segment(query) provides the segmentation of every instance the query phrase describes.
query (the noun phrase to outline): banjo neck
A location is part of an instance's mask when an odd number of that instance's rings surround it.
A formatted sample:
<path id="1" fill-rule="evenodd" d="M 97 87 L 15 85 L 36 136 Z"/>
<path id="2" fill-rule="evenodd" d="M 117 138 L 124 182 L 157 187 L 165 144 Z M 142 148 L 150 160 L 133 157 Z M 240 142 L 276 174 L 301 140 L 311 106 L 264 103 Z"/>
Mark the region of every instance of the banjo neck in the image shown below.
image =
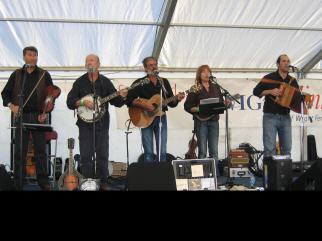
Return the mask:
<path id="1" fill-rule="evenodd" d="M 118 91 L 112 94 L 107 96 L 107 97 L 102 98 L 100 102 L 101 102 L 100 104 L 102 105 L 119 96 L 120 96 L 120 94 L 121 90 L 119 91 Z M 148 81 L 145 79 L 138 82 L 139 83 L 134 84 L 130 87 L 128 87 L 122 90 L 128 90 L 129 91 L 139 86 L 141 86 L 147 83 Z"/>
<path id="2" fill-rule="evenodd" d="M 119 96 L 120 95 L 120 91 L 118 91 L 106 97 L 101 99 L 101 103 L 100 104 L 102 105 Z"/>

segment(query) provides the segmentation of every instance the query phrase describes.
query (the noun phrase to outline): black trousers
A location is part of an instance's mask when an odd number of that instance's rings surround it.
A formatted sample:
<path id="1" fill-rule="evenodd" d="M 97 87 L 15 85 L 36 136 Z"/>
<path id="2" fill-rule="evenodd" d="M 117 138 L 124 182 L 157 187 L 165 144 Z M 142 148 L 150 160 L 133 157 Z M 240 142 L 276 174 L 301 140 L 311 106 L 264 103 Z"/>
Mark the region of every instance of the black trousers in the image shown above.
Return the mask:
<path id="1" fill-rule="evenodd" d="M 109 145 L 109 130 L 102 128 L 96 128 L 96 136 L 95 140 L 96 148 L 96 177 L 95 174 L 95 165 L 93 157 L 93 129 L 89 127 L 85 126 L 79 125 L 79 134 L 80 152 L 81 158 L 80 163 L 80 167 L 82 175 L 86 178 L 98 178 L 103 182 L 107 182 L 108 174 Z"/>
<path id="2" fill-rule="evenodd" d="M 15 136 L 14 171 L 14 176 L 17 182 L 20 177 L 20 166 L 22 165 L 23 170 L 23 174 L 22 178 L 25 178 L 26 174 L 26 162 L 28 147 L 29 139 L 29 135 L 31 132 L 34 148 L 34 157 L 36 165 L 37 181 L 43 183 L 47 183 L 48 181 L 47 161 L 45 133 L 43 132 L 30 131 L 23 130 L 23 134 L 22 153 L 23 161 L 20 160 L 20 129 L 18 128 L 15 131 Z M 38 113 L 23 113 L 23 122 L 26 123 L 39 124 L 38 119 Z M 15 124 L 18 126 L 19 123 Z"/>

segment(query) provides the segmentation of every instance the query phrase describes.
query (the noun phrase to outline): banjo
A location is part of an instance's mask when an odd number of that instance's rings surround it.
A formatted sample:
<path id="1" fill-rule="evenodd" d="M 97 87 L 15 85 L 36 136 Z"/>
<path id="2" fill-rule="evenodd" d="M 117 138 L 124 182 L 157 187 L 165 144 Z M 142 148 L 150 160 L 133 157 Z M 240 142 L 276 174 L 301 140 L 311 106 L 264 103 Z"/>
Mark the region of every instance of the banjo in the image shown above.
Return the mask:
<path id="1" fill-rule="evenodd" d="M 106 111 L 105 106 L 104 104 L 117 97 L 120 96 L 120 91 L 118 91 L 114 93 L 103 98 L 99 97 L 97 99 L 97 109 L 93 120 L 93 110 L 83 106 L 78 107 L 77 112 L 78 117 L 82 120 L 87 123 L 91 123 L 96 122 L 99 120 L 105 115 Z M 134 84 L 130 87 L 129 87 L 125 89 L 129 90 L 133 89 L 139 86 L 142 86 L 149 83 L 151 81 L 150 80 L 146 78 Z M 94 102 L 94 94 L 90 94 L 85 96 L 80 100 L 83 101 L 87 100 L 93 102 Z"/>

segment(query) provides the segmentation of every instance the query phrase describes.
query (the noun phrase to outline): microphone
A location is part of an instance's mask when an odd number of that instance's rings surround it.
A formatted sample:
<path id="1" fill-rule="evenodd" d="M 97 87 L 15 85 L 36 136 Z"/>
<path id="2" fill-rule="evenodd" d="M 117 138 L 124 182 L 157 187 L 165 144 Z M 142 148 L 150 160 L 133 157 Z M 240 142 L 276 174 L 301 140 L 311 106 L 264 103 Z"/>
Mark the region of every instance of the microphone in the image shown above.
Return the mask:
<path id="1" fill-rule="evenodd" d="M 151 70 L 153 71 L 148 71 L 147 73 L 148 75 L 152 75 L 158 77 L 159 75 L 159 71 L 155 70 Z"/>
<path id="2" fill-rule="evenodd" d="M 159 71 L 155 70 L 151 72 L 154 74 L 152 75 L 158 76 L 159 75 Z"/>
<path id="3" fill-rule="evenodd" d="M 89 75 L 89 78 L 93 85 L 94 81 L 94 73 L 98 72 L 96 71 L 98 70 L 94 67 L 87 67 L 87 71 Z M 94 95 L 97 95 L 95 94 L 96 92 L 94 86 L 93 87 Z"/>
<path id="4" fill-rule="evenodd" d="M 289 65 L 289 69 L 292 69 L 293 73 L 294 72 L 298 70 L 298 68 L 292 65 Z"/>
<path id="5" fill-rule="evenodd" d="M 214 76 L 210 74 L 209 73 L 208 77 L 211 82 L 216 83 L 217 82 L 217 78 Z"/>
<path id="6" fill-rule="evenodd" d="M 97 69 L 93 67 L 87 67 L 87 72 L 89 73 L 93 73 L 97 72 Z"/>
<path id="7" fill-rule="evenodd" d="M 30 68 L 34 67 L 34 65 L 30 64 L 26 64 L 25 63 L 24 68 Z"/>

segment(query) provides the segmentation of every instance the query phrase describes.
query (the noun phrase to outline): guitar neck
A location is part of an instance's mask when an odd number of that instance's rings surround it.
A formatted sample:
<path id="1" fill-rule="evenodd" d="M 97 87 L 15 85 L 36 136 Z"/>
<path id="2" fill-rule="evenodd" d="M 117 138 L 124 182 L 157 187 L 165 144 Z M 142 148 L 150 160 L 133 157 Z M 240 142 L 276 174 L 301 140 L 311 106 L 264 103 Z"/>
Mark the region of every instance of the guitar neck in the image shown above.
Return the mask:
<path id="1" fill-rule="evenodd" d="M 178 95 L 174 95 L 176 96 L 173 96 L 163 101 L 163 107 L 167 106 L 167 105 L 175 100 L 176 100 L 176 99 Z M 189 94 L 191 92 L 189 90 L 184 92 L 185 94 Z"/>
<path id="2" fill-rule="evenodd" d="M 169 98 L 168 99 L 163 101 L 163 107 L 168 105 L 170 103 L 174 101 L 174 99 L 175 101 L 177 96 L 173 96 Z"/>

